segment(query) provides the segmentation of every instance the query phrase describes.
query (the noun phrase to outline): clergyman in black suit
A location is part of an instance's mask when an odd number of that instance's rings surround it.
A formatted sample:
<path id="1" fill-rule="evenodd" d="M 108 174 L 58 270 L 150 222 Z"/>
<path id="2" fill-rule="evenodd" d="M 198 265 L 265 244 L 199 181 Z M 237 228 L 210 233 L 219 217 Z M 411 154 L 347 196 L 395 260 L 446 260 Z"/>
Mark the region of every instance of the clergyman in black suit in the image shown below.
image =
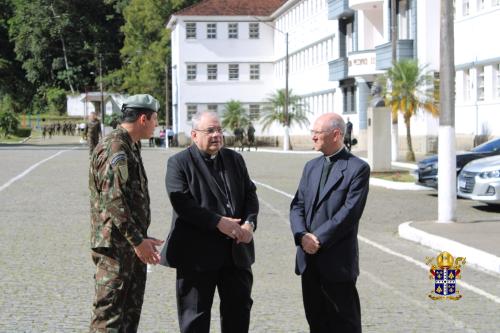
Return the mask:
<path id="1" fill-rule="evenodd" d="M 307 320 L 312 333 L 361 332 L 361 315 L 359 298 L 356 287 L 356 281 L 359 273 L 357 233 L 360 219 L 364 209 L 368 193 L 370 170 L 368 164 L 351 154 L 344 146 L 345 122 L 339 114 L 329 113 L 320 116 L 315 122 L 311 131 L 314 149 L 324 154 L 310 161 L 305 165 L 299 187 L 291 204 L 290 218 L 292 231 L 297 248 L 296 261 L 296 273 L 301 275 L 303 301 Z"/>
<path id="2" fill-rule="evenodd" d="M 259 206 L 255 185 L 250 179 L 245 163 L 241 155 L 229 149 L 223 148 L 223 132 L 219 118 L 215 113 L 206 111 L 195 114 L 192 119 L 191 138 L 194 144 L 185 150 L 170 157 L 167 164 L 166 187 L 173 209 L 172 226 L 163 249 L 160 263 L 176 269 L 176 282 L 177 304 L 180 329 L 181 333 L 196 332 L 210 332 L 210 315 L 215 289 L 219 291 L 220 303 L 221 331 L 227 333 L 241 333 L 248 332 L 252 305 L 251 292 L 253 281 L 251 266 L 255 259 L 253 237 L 257 222 Z"/>

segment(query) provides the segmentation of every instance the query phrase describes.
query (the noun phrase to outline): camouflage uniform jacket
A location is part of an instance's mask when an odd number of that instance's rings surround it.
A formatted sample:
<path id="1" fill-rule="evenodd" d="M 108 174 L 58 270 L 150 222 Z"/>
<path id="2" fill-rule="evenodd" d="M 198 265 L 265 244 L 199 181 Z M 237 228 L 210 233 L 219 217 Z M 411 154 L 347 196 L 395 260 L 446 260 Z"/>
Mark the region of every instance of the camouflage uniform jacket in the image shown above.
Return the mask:
<path id="1" fill-rule="evenodd" d="M 101 132 L 101 124 L 99 120 L 94 120 L 96 121 L 92 121 L 88 122 L 86 128 L 85 132 L 89 145 L 91 153 L 97 144 L 98 144 Z"/>
<path id="2" fill-rule="evenodd" d="M 91 157 L 89 176 L 89 181 L 91 212 L 91 248 L 95 250 L 99 248 L 121 248 L 129 245 L 138 246 L 146 236 L 150 221 L 150 200 L 148 190 L 148 182 L 140 154 L 139 144 L 134 144 L 128 132 L 119 126 L 103 139 L 96 147 Z"/>

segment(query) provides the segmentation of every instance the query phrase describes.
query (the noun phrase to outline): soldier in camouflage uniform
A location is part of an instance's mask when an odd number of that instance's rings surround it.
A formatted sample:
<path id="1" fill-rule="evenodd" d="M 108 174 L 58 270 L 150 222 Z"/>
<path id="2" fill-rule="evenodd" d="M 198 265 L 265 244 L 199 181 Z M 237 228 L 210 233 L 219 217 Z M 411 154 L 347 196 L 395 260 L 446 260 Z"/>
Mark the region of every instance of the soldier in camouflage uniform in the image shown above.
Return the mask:
<path id="1" fill-rule="evenodd" d="M 89 116 L 89 121 L 86 126 L 85 131 L 85 135 L 87 139 L 89 147 L 89 152 L 91 155 L 93 151 L 97 145 L 99 141 L 99 140 L 102 136 L 101 128 L 101 124 L 97 117 L 96 113 L 95 112 L 91 112 Z"/>
<path id="2" fill-rule="evenodd" d="M 96 266 L 95 283 L 95 295 L 90 332 L 137 332 L 145 289 L 147 264 L 158 264 L 160 257 L 156 247 L 164 242 L 147 236 L 147 232 L 150 222 L 150 202 L 148 190 L 148 183 L 139 148 L 139 142 L 152 136 L 157 123 L 158 101 L 149 95 L 135 95 L 126 99 L 122 107 L 122 124 L 98 143 L 91 157 L 89 180 L 91 211 L 91 240 L 92 258 Z"/>

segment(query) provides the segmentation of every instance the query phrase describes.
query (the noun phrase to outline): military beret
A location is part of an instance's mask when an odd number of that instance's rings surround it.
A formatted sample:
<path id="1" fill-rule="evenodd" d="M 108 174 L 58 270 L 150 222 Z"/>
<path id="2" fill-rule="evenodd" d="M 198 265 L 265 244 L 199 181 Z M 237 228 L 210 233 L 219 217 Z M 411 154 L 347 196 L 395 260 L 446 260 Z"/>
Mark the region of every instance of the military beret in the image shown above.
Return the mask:
<path id="1" fill-rule="evenodd" d="M 136 94 L 138 95 L 133 95 L 125 99 L 122 106 L 122 110 L 125 108 L 133 108 L 148 109 L 153 111 L 158 112 L 160 106 L 159 102 L 155 98 L 148 94 Z"/>

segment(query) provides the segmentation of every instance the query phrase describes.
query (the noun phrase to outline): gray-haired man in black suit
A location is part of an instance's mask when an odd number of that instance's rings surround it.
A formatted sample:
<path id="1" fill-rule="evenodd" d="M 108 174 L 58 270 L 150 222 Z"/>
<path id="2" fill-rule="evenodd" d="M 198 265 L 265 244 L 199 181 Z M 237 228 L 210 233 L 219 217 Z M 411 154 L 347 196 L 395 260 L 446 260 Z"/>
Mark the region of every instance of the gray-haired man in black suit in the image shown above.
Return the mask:
<path id="1" fill-rule="evenodd" d="M 191 137 L 194 144 L 185 150 L 170 157 L 168 161 L 166 177 L 166 188 L 173 208 L 172 227 L 163 250 L 161 263 L 177 269 L 176 284 L 177 300 L 180 329 L 182 333 L 195 332 L 210 332 L 210 315 L 215 289 L 217 288 L 220 299 L 221 324 L 222 332 L 231 333 L 236 332 L 241 333 L 248 332 L 252 304 L 251 293 L 253 278 L 251 267 L 254 261 L 253 233 L 256 227 L 259 206 L 255 186 L 249 177 L 245 163 L 241 155 L 231 150 L 223 148 L 223 136 L 219 117 L 213 112 L 201 112 L 193 116 Z"/>

